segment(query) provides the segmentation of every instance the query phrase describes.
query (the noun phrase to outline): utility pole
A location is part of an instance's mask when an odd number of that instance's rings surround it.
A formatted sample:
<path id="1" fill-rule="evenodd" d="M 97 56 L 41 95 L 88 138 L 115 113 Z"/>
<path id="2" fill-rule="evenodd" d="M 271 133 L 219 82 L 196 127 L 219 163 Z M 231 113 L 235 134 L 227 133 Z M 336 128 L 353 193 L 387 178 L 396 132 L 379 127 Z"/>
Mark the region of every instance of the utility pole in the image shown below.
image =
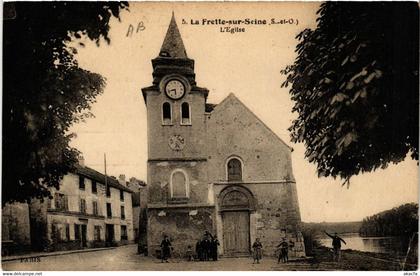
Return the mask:
<path id="1" fill-rule="evenodd" d="M 104 153 L 104 168 L 105 180 L 106 196 L 108 196 L 108 189 L 107 176 L 107 172 L 106 157 L 106 153 Z"/>

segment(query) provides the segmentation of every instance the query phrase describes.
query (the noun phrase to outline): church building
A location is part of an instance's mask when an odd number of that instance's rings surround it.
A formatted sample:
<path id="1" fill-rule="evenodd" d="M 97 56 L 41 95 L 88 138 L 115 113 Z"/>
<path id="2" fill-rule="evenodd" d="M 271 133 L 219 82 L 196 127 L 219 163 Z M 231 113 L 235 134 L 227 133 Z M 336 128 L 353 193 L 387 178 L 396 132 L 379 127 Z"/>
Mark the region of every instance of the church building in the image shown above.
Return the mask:
<path id="1" fill-rule="evenodd" d="M 171 21 L 158 56 L 152 60 L 153 74 L 153 82 L 151 86 L 141 89 L 147 109 L 148 130 L 148 159 L 147 163 L 148 203 L 147 241 L 150 255 L 157 254 L 164 235 L 169 236 L 176 255 L 181 257 L 190 245 L 193 249 L 206 230 L 217 236 L 220 242 L 219 253 L 224 256 L 248 256 L 256 238 L 261 239 L 264 255 L 274 255 L 276 247 L 284 236 L 290 243 L 289 257 L 305 257 L 296 185 L 292 170 L 291 155 L 292 149 L 286 144 L 244 105 L 235 95 L 231 94 L 217 105 L 207 103 L 208 89 L 198 86 L 195 80 L 194 61 L 188 57 L 173 14 Z"/>

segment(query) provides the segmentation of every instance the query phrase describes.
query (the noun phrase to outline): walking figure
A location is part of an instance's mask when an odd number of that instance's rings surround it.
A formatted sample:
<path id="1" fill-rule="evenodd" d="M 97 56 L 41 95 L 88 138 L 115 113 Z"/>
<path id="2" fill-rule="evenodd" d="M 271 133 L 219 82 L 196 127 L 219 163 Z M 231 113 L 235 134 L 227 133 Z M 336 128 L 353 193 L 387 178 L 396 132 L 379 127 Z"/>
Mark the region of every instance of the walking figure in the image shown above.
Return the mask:
<path id="1" fill-rule="evenodd" d="M 168 259 L 169 259 L 171 255 L 171 251 L 172 247 L 171 248 L 171 243 L 167 235 L 165 235 L 164 238 L 161 243 L 160 248 L 161 246 L 162 257 L 161 262 L 163 263 L 164 261 L 168 263 L 169 263 Z"/>
<path id="2" fill-rule="evenodd" d="M 332 238 L 333 254 L 333 260 L 337 262 L 339 262 L 341 257 L 341 243 L 342 241 L 345 245 L 347 243 L 335 233 L 332 235 L 329 234 L 325 231 L 323 232 L 331 238 Z"/>
<path id="3" fill-rule="evenodd" d="M 278 246 L 279 250 L 278 262 L 279 264 L 281 259 L 283 263 L 287 263 L 288 261 L 288 253 L 289 245 L 286 239 L 287 238 L 282 238 L 282 240 Z"/>
<path id="4" fill-rule="evenodd" d="M 261 263 L 259 261 L 262 257 L 262 245 L 259 238 L 257 238 L 252 247 L 253 249 L 253 263 L 257 262 L 257 264 Z"/>

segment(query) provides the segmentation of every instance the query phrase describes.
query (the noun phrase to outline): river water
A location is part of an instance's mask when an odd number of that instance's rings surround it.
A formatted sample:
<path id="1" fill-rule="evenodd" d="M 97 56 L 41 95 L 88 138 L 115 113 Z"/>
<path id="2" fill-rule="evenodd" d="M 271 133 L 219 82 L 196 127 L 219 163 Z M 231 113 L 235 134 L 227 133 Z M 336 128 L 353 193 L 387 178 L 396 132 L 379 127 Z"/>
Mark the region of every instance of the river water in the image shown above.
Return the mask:
<path id="1" fill-rule="evenodd" d="M 360 237 L 358 233 L 351 233 L 347 234 L 340 234 L 339 236 L 346 241 L 347 244 L 342 243 L 342 249 L 351 249 L 360 251 L 380 253 L 385 253 L 392 254 L 396 256 L 405 256 L 407 250 L 408 244 L 408 240 L 400 237 Z M 325 237 L 321 237 L 317 239 L 323 246 L 332 247 L 332 239 L 325 235 Z"/>

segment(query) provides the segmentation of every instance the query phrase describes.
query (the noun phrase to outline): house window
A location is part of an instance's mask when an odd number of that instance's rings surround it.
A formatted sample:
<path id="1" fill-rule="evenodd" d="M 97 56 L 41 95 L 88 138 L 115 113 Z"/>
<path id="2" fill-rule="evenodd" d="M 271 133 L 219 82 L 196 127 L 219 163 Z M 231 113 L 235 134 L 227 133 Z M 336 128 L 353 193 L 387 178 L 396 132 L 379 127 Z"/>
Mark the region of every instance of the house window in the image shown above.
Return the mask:
<path id="1" fill-rule="evenodd" d="M 126 240 L 128 239 L 127 232 L 127 226 L 123 225 L 121 225 L 121 240 Z"/>
<path id="2" fill-rule="evenodd" d="M 108 203 L 106 204 L 107 208 L 107 216 L 108 218 L 112 218 L 112 212 L 111 203 Z"/>
<path id="3" fill-rule="evenodd" d="M 96 215 L 97 217 L 98 213 L 98 205 L 97 201 L 94 201 L 92 202 L 93 206 L 93 215 Z"/>
<path id="4" fill-rule="evenodd" d="M 84 199 L 80 199 L 80 211 L 82 214 L 86 214 L 86 200 Z"/>
<path id="5" fill-rule="evenodd" d="M 68 210 L 68 203 L 67 196 L 66 196 L 63 194 L 59 193 L 55 193 L 55 209 L 59 211 L 64 211 Z"/>
<path id="6" fill-rule="evenodd" d="M 51 227 L 52 238 L 54 242 L 58 242 L 62 241 L 61 231 L 60 226 L 59 224 L 52 224 Z"/>
<path id="7" fill-rule="evenodd" d="M 125 211 L 124 206 L 121 206 L 121 219 L 125 219 Z"/>
<path id="8" fill-rule="evenodd" d="M 171 197 L 174 198 L 185 198 L 189 197 L 189 185 L 187 176 L 185 172 L 179 169 L 178 169 L 173 172 L 172 171 L 171 180 Z"/>
<path id="9" fill-rule="evenodd" d="M 85 190 L 85 178 L 83 176 L 79 176 L 79 189 L 84 190 Z"/>
<path id="10" fill-rule="evenodd" d="M 74 224 L 75 236 L 75 240 L 79 240 L 81 239 L 80 236 L 80 225 L 78 224 Z"/>
<path id="11" fill-rule="evenodd" d="M 123 201 L 124 201 L 124 191 L 122 190 L 120 190 L 120 200 Z"/>
<path id="12" fill-rule="evenodd" d="M 97 241 L 101 241 L 101 226 L 97 225 L 95 225 L 94 228 L 94 240 Z"/>
<path id="13" fill-rule="evenodd" d="M 65 225 L 66 239 L 68 241 L 70 241 L 70 226 L 67 222 Z"/>
<path id="14" fill-rule="evenodd" d="M 107 185 L 106 188 L 106 195 L 107 197 L 111 197 L 111 190 L 109 185 Z"/>
<path id="15" fill-rule="evenodd" d="M 188 103 L 187 102 L 183 102 L 181 106 L 181 125 L 190 125 L 191 123 L 190 111 L 190 107 Z"/>
<path id="16" fill-rule="evenodd" d="M 227 166 L 227 177 L 228 181 L 242 181 L 242 164 L 240 160 L 236 158 L 232 158 L 228 161 Z"/>
<path id="17" fill-rule="evenodd" d="M 162 106 L 162 124 L 164 125 L 168 125 L 172 124 L 172 115 L 171 104 L 167 102 L 164 102 Z"/>
<path id="18" fill-rule="evenodd" d="M 97 191 L 97 185 L 96 181 L 92 180 L 92 193 L 95 193 L 96 195 Z"/>

